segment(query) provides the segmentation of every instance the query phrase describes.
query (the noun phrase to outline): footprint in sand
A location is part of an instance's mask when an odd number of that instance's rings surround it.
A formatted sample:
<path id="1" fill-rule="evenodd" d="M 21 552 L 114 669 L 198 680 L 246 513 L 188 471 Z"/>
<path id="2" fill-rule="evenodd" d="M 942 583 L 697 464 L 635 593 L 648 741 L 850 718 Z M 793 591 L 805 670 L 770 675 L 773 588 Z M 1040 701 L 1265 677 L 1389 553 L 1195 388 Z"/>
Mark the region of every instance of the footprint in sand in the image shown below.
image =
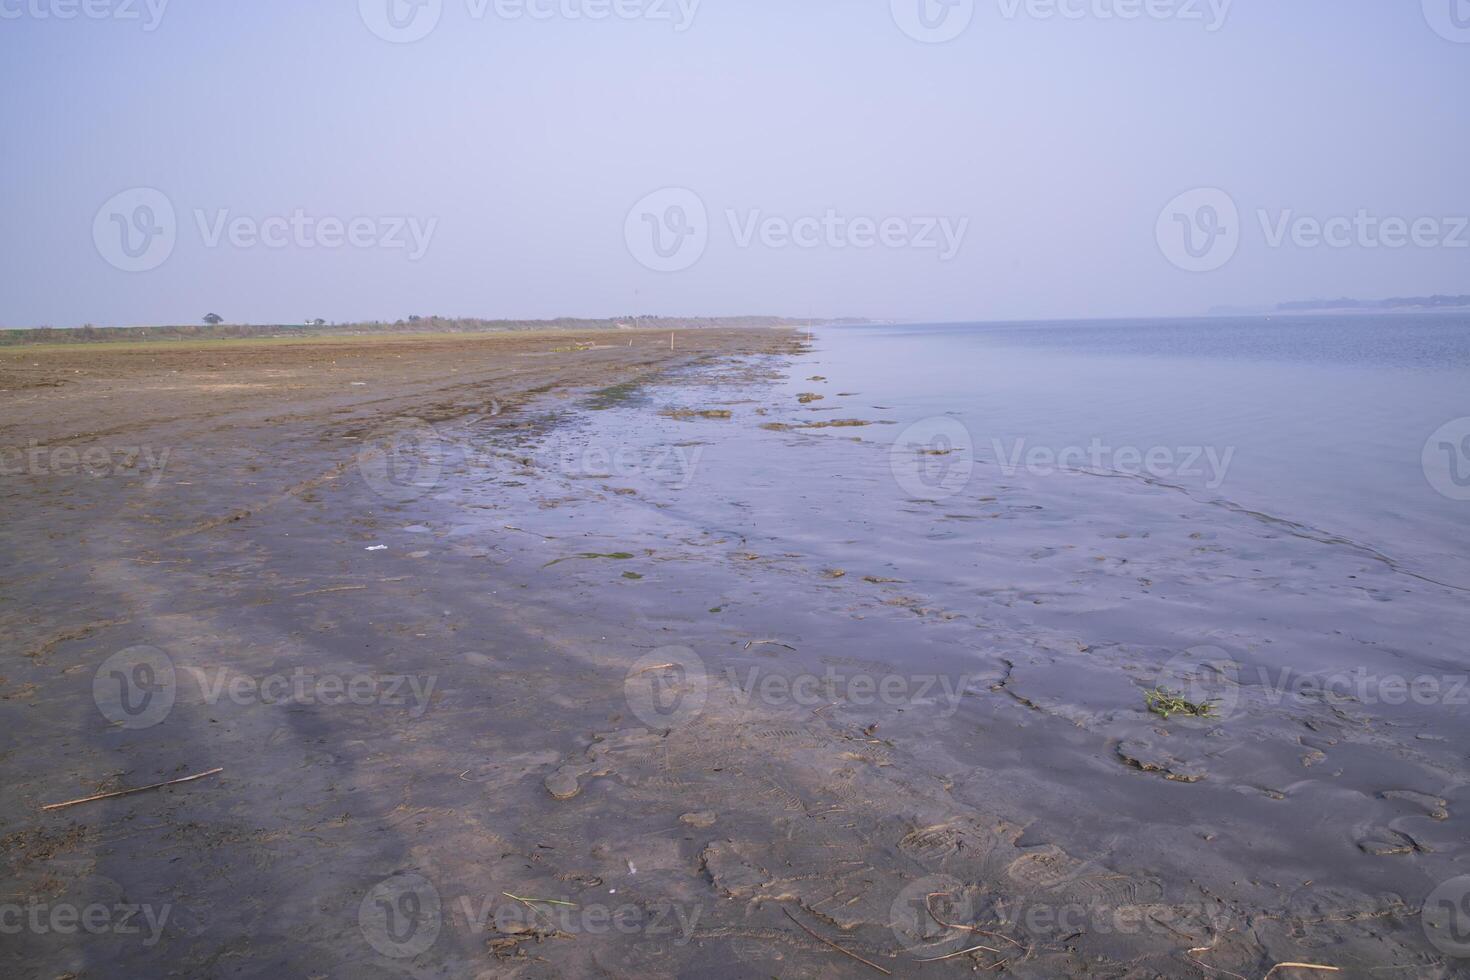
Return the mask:
<path id="1" fill-rule="evenodd" d="M 1150 742 L 1139 739 L 1129 739 L 1118 743 L 1115 754 L 1126 764 L 1143 772 L 1159 775 L 1168 780 L 1187 783 L 1199 782 L 1205 778 L 1206 773 L 1202 766 L 1182 760 Z"/>
<path id="2" fill-rule="evenodd" d="M 1391 800 L 1401 800 L 1422 808 L 1425 814 L 1432 819 L 1441 821 L 1449 819 L 1448 801 L 1433 795 L 1410 790 L 1391 790 L 1378 793 L 1380 799 Z"/>

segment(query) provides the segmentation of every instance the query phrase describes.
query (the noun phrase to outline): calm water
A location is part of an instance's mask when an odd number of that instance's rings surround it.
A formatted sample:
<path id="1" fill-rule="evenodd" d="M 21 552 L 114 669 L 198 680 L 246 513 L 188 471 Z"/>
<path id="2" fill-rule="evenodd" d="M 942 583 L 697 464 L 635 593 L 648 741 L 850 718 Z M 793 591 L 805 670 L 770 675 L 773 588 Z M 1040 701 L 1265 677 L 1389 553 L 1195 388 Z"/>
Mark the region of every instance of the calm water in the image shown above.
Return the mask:
<path id="1" fill-rule="evenodd" d="M 1470 811 L 1464 749 L 1470 727 L 1465 638 L 1470 629 L 1470 501 L 1450 477 L 1470 475 L 1470 432 L 1430 436 L 1470 412 L 1470 322 L 1454 317 L 1351 318 L 1010 325 L 902 325 L 819 329 L 803 355 L 702 363 L 609 405 L 591 398 L 552 427 L 470 433 L 464 482 L 443 498 L 465 502 L 452 537 L 546 558 L 532 586 L 643 634 L 637 651 L 683 643 L 719 671 L 757 667 L 794 673 L 865 663 L 888 675 L 964 679 L 953 715 L 916 700 L 881 715 L 885 738 L 926 748 L 907 765 L 954 782 L 953 798 L 1027 826 L 1026 838 L 1194 883 L 1252 909 L 1270 906 L 1285 882 L 1311 883 L 1314 915 L 1357 916 L 1388 892 L 1415 903 L 1464 869 L 1463 813 Z M 1209 723 L 1167 726 L 1145 709 L 1145 691 L 1161 686 L 1220 707 Z M 1455 820 L 1436 819 L 1403 801 L 1441 799 Z M 516 439 L 497 455 L 476 458 L 477 439 Z M 628 566 L 558 558 L 626 554 Z M 712 419 L 668 408 L 728 411 Z"/>
<path id="2" fill-rule="evenodd" d="M 1024 475 L 1044 475 L 1049 454 L 1101 445 L 1102 453 L 1086 455 L 1084 465 L 1149 473 L 1166 482 L 1364 544 L 1422 573 L 1470 586 L 1470 501 L 1448 498 L 1432 487 L 1423 460 L 1427 439 L 1447 423 L 1470 416 L 1470 316 L 1402 315 L 1069 323 L 912 325 L 832 328 L 816 332 L 822 371 L 904 426 L 935 415 L 956 418 L 968 429 L 977 460 L 1021 465 Z M 1470 456 L 1460 456 L 1458 474 L 1470 473 Z M 1451 460 L 1436 447 L 1442 469 Z"/>

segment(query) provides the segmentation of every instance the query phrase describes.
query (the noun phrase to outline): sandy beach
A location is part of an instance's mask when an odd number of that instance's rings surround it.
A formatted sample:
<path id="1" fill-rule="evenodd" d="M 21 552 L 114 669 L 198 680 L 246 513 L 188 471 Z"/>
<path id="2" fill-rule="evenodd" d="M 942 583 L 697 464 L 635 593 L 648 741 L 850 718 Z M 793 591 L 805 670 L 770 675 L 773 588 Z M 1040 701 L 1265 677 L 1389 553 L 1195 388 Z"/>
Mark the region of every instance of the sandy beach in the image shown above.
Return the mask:
<path id="1" fill-rule="evenodd" d="M 1168 652 L 1123 624 L 1145 620 L 1162 635 L 1215 602 L 1234 609 L 1242 637 L 1285 594 L 1322 615 L 1282 640 L 1436 616 L 1456 592 L 1303 529 L 1205 504 L 1142 481 L 1026 482 L 981 473 L 963 500 L 907 500 L 889 527 L 849 527 L 838 538 L 774 505 L 796 493 L 818 515 L 822 483 L 885 470 L 894 423 L 844 387 L 803 332 L 714 329 L 645 331 L 110 345 L 0 350 L 0 542 L 4 550 L 0 842 L 6 915 L 34 923 L 0 939 L 5 976 L 829 977 L 864 976 L 1332 976 L 1285 963 L 1338 968 L 1344 976 L 1456 976 L 1423 910 L 1430 884 L 1463 872 L 1464 749 L 1403 714 L 1336 690 L 1267 699 L 1260 685 L 1208 677 L 1208 653 L 1183 668 L 1223 700 L 1215 718 L 1162 717 L 1145 706 Z M 911 519 L 925 556 L 963 548 L 983 564 L 957 592 L 902 557 Z M 49 805 L 206 774 L 194 781 L 47 811 Z M 731 472 L 743 474 L 742 493 L 720 491 Z"/>

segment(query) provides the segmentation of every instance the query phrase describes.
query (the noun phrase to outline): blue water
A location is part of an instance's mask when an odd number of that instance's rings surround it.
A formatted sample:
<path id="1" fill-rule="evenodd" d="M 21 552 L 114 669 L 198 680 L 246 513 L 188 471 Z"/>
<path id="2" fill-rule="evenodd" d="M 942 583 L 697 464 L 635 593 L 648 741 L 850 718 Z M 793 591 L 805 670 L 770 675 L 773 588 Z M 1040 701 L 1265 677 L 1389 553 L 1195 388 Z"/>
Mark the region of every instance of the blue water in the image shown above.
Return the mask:
<path id="1" fill-rule="evenodd" d="M 1470 501 L 1446 497 L 1431 486 L 1422 458 L 1428 438 L 1449 421 L 1470 417 L 1470 315 L 1419 315 L 1246 318 L 1003 324 L 921 324 L 829 328 L 815 332 L 822 370 L 903 425 L 933 415 L 958 418 L 971 432 L 977 459 L 991 460 L 1040 447 L 1045 453 L 1100 442 L 1108 448 L 1160 449 L 1173 454 L 1177 470 L 1193 451 L 1203 451 L 1198 474 L 1173 472 L 1166 464 L 1160 478 L 1245 507 L 1361 542 L 1423 572 L 1470 585 Z M 1210 450 L 1229 466 L 1208 467 Z"/>
<path id="2" fill-rule="evenodd" d="M 1470 324 L 1461 316 L 883 326 L 817 328 L 802 354 L 700 362 L 606 408 L 594 398 L 553 426 L 471 431 L 450 493 L 451 540 L 494 544 L 495 561 L 534 563 L 528 595 L 562 596 L 586 621 L 627 623 L 638 640 L 628 657 L 682 643 L 710 666 L 709 704 L 731 700 L 723 669 L 816 672 L 835 664 L 880 664 L 889 675 L 951 678 L 966 692 L 951 714 L 919 699 L 846 724 L 879 722 L 892 744 L 924 747 L 898 768 L 914 786 L 938 778 L 964 807 L 1026 827 L 1026 839 L 1192 883 L 1245 909 L 1305 895 L 1326 921 L 1357 921 L 1376 895 L 1402 895 L 1412 904 L 1464 871 L 1470 602 L 1470 495 L 1424 465 L 1431 434 L 1470 413 Z M 1207 722 L 1167 723 L 1145 709 L 1146 690 L 1177 690 L 1217 711 Z M 1062 468 L 1030 463 L 1096 444 L 1108 457 Z M 1452 819 L 1434 819 L 1403 794 L 1443 802 Z M 1470 444 L 1451 443 L 1461 475 L 1470 474 Z M 589 554 L 631 555 L 628 564 L 560 559 Z M 1413 855 L 1385 853 L 1402 834 L 1412 834 Z M 1182 472 L 1140 471 L 1152 453 Z M 721 407 L 729 418 L 669 411 Z"/>

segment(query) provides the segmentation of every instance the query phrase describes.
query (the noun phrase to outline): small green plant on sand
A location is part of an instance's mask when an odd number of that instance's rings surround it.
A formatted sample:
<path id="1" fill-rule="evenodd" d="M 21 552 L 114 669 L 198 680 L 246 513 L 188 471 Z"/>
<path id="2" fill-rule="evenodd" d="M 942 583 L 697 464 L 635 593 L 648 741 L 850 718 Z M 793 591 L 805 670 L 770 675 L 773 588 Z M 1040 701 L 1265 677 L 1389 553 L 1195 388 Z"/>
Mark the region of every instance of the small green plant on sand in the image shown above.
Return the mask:
<path id="1" fill-rule="evenodd" d="M 1166 719 L 1172 714 L 1186 715 L 1203 718 L 1214 717 L 1214 709 L 1210 701 L 1198 704 L 1188 701 L 1179 694 L 1160 687 L 1144 692 L 1148 710 L 1161 716 Z"/>

